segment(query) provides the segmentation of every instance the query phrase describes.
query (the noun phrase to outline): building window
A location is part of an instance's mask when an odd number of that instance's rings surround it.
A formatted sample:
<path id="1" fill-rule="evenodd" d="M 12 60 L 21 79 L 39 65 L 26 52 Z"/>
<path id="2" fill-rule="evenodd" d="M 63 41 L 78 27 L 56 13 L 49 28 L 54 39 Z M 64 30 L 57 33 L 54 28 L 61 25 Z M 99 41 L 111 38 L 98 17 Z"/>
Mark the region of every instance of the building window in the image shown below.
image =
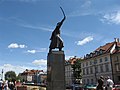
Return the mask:
<path id="1" fill-rule="evenodd" d="M 86 68 L 86 74 L 89 74 L 89 70 L 90 69 Z"/>
<path id="2" fill-rule="evenodd" d="M 93 79 L 91 79 L 91 84 L 93 84 Z"/>
<path id="3" fill-rule="evenodd" d="M 119 64 L 115 64 L 115 67 L 116 71 L 120 71 L 120 65 Z"/>
<path id="4" fill-rule="evenodd" d="M 83 75 L 85 75 L 85 69 L 83 69 Z"/>
<path id="5" fill-rule="evenodd" d="M 100 71 L 103 72 L 103 65 L 100 65 Z"/>
<path id="6" fill-rule="evenodd" d="M 86 66 L 88 66 L 88 62 L 86 62 Z"/>
<path id="7" fill-rule="evenodd" d="M 98 73 L 98 66 L 95 66 L 95 73 Z"/>
<path id="8" fill-rule="evenodd" d="M 117 61 L 119 61 L 119 57 L 117 55 L 116 60 Z"/>
<path id="9" fill-rule="evenodd" d="M 82 65 L 84 68 L 84 63 Z"/>
<path id="10" fill-rule="evenodd" d="M 97 64 L 97 60 L 94 60 L 94 64 Z"/>
<path id="11" fill-rule="evenodd" d="M 87 79 L 87 84 L 89 84 L 89 79 Z"/>
<path id="12" fill-rule="evenodd" d="M 120 76 L 118 76 L 118 80 L 120 81 Z"/>
<path id="13" fill-rule="evenodd" d="M 84 85 L 86 82 L 86 80 L 84 78 L 83 81 Z"/>
<path id="14" fill-rule="evenodd" d="M 93 55 L 93 53 L 91 53 L 90 56 L 91 58 Z"/>
<path id="15" fill-rule="evenodd" d="M 103 52 L 102 48 L 100 51 L 100 54 L 104 53 Z"/>
<path id="16" fill-rule="evenodd" d="M 110 65 L 106 64 L 105 65 L 106 72 L 110 71 L 109 70 L 109 66 Z"/>
<path id="17" fill-rule="evenodd" d="M 108 59 L 109 58 L 105 57 L 105 61 L 108 61 Z"/>
<path id="18" fill-rule="evenodd" d="M 101 57 L 99 62 L 101 63 L 102 62 L 102 58 Z"/>
<path id="19" fill-rule="evenodd" d="M 98 55 L 98 51 L 95 51 L 95 55 Z"/>
<path id="20" fill-rule="evenodd" d="M 94 68 L 90 67 L 90 73 L 93 74 L 93 69 Z"/>

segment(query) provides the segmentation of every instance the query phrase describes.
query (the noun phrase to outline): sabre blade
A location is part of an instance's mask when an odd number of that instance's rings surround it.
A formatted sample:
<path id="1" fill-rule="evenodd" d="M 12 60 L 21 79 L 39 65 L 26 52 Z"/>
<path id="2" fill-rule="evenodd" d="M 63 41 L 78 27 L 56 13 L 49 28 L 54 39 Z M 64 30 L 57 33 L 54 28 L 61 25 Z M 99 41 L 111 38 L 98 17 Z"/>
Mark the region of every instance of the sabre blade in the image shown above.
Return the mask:
<path id="1" fill-rule="evenodd" d="M 65 17 L 66 17 L 63 9 L 62 8 L 61 6 L 60 8 L 64 16 Z"/>

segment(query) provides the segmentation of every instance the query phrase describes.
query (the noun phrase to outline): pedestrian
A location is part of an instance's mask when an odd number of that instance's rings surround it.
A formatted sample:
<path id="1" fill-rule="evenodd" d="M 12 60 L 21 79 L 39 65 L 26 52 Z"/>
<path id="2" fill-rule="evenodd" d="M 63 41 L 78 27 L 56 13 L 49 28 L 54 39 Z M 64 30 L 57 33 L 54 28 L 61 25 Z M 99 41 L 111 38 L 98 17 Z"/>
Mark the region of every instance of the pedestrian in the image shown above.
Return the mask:
<path id="1" fill-rule="evenodd" d="M 8 85 L 10 90 L 14 90 L 14 84 L 11 80 Z"/>
<path id="2" fill-rule="evenodd" d="M 98 78 L 98 84 L 96 90 L 103 90 L 104 79 L 102 75 L 99 80 Z"/>
<path id="3" fill-rule="evenodd" d="M 8 82 L 7 79 L 4 83 L 4 90 L 8 90 Z"/>
<path id="4" fill-rule="evenodd" d="M 113 88 L 114 83 L 112 79 L 110 79 L 109 75 L 107 78 L 106 85 L 106 89 L 108 90 L 112 90 Z"/>
<path id="5" fill-rule="evenodd" d="M 3 80 L 1 78 L 0 83 L 0 90 L 2 90 L 3 86 Z"/>

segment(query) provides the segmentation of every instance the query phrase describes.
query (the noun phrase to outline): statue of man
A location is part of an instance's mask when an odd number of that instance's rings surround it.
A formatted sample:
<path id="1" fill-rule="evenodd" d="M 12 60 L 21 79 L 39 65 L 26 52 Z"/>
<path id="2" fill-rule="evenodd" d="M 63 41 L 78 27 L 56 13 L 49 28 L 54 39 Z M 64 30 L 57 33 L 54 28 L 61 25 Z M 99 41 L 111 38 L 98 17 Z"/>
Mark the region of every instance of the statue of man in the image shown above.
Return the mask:
<path id="1" fill-rule="evenodd" d="M 61 51 L 64 46 L 63 45 L 63 41 L 61 37 L 60 36 L 60 27 L 61 27 L 63 23 L 66 18 L 66 17 L 62 8 L 60 7 L 63 13 L 64 17 L 61 21 L 62 22 L 58 22 L 56 26 L 56 27 L 52 33 L 52 35 L 50 39 L 51 41 L 49 48 L 49 52 L 51 52 L 52 49 L 59 48 L 59 51 Z"/>

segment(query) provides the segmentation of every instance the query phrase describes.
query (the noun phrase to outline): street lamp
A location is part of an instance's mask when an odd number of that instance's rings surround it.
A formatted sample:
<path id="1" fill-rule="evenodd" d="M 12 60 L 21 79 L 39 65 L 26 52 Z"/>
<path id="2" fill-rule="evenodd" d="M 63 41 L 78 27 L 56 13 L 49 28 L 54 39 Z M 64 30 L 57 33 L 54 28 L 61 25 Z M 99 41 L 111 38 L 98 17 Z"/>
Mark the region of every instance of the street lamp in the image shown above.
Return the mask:
<path id="1" fill-rule="evenodd" d="M 2 70 L 2 74 L 1 78 L 3 81 L 3 68 Z"/>

